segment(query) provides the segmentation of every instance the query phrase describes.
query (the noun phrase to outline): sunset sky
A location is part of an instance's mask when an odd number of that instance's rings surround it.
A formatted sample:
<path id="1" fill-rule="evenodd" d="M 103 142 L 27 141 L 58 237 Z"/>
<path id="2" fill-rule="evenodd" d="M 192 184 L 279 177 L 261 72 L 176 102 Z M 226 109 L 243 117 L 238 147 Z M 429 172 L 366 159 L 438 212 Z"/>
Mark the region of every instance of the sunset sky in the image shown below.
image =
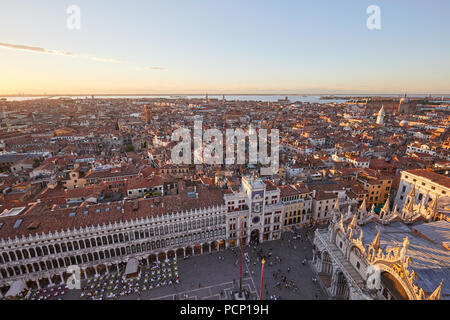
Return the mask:
<path id="1" fill-rule="evenodd" d="M 193 0 L 127 1 L 81 0 L 65 1 L 1 0 L 0 5 L 0 94 L 83 94 L 246 93 L 417 93 L 431 94 L 450 93 L 450 0 L 415 1 L 411 0 L 380 1 L 350 0 L 341 1 L 261 0 Z M 381 30 L 368 30 L 366 8 L 373 3 L 381 8 Z M 81 30 L 69 30 L 66 25 L 68 5 L 78 5 L 81 10 Z"/>

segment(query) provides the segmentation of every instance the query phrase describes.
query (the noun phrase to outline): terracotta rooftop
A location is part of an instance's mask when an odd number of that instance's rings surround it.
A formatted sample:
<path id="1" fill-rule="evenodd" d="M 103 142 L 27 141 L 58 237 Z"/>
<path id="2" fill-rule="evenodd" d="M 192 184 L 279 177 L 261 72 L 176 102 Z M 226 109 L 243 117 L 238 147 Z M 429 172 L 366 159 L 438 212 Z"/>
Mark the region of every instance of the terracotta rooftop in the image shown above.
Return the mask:
<path id="1" fill-rule="evenodd" d="M 450 178 L 432 171 L 421 169 L 417 169 L 415 170 L 408 170 L 404 171 L 407 172 L 411 174 L 425 178 L 435 183 L 443 186 L 447 188 L 450 188 Z"/>
<path id="2" fill-rule="evenodd" d="M 283 185 L 285 186 L 280 186 L 279 188 L 281 192 L 281 196 L 282 198 L 286 197 L 300 194 L 300 192 L 299 192 L 291 186 L 289 185 Z"/>
<path id="3" fill-rule="evenodd" d="M 123 221 L 127 221 L 161 215 L 173 212 L 191 210 L 223 205 L 223 199 L 221 190 L 217 188 L 197 188 L 198 197 L 189 197 L 186 190 L 177 195 L 146 199 L 99 204 L 87 205 L 84 204 L 78 207 L 60 208 L 55 208 L 55 205 L 34 203 L 26 212 L 17 216 L 0 218 L 0 220 L 3 224 L 0 230 L 0 239 L 4 239 L 38 234 L 66 230 L 70 229 L 111 223 Z M 18 227 L 14 229 L 14 225 L 20 218 L 22 221 Z"/>

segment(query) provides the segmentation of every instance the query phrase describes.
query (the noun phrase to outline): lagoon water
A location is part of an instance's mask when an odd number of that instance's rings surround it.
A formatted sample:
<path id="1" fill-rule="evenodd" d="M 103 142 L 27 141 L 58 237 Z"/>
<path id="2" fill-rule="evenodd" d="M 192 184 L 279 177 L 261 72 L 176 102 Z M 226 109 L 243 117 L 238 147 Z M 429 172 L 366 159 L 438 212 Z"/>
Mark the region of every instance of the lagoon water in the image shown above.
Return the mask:
<path id="1" fill-rule="evenodd" d="M 274 102 L 287 97 L 291 102 L 318 103 L 334 103 L 332 102 L 341 103 L 348 100 L 342 99 L 319 99 L 323 96 L 329 96 L 327 95 L 294 95 L 225 95 L 225 99 L 229 101 L 237 100 L 244 101 L 244 100 L 251 101 Z M 170 99 L 183 98 L 195 98 L 197 99 L 206 97 L 203 95 L 175 95 L 134 95 L 94 96 L 94 98 L 117 99 L 134 99 L 157 98 L 166 98 Z M 48 98 L 51 99 L 67 98 L 76 99 L 89 99 L 93 96 L 54 96 L 50 97 L 44 96 L 34 96 L 32 97 L 20 96 L 12 97 L 6 97 L 7 101 L 22 101 L 27 100 Z M 389 95 L 385 94 L 361 95 L 331 95 L 335 97 L 347 97 L 349 96 L 362 98 L 371 96 L 386 97 L 399 97 L 402 95 Z M 223 95 L 208 95 L 209 98 L 222 99 Z M 407 95 L 410 97 L 425 97 L 425 95 Z"/>

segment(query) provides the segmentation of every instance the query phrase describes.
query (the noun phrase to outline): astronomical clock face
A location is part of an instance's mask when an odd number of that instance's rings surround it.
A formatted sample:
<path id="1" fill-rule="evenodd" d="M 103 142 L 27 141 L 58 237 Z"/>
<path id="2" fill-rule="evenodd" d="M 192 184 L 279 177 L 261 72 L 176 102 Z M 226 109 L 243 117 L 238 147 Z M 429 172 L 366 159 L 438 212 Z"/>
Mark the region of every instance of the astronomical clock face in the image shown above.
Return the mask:
<path id="1" fill-rule="evenodd" d="M 252 223 L 254 224 L 258 224 L 260 222 L 260 218 L 259 215 L 254 215 L 252 219 Z"/>
<path id="2" fill-rule="evenodd" d="M 252 194 L 252 200 L 253 202 L 258 201 L 262 201 L 263 199 L 263 192 L 262 190 L 260 191 L 253 191 Z"/>
<path id="3" fill-rule="evenodd" d="M 252 224 L 256 224 L 260 223 L 261 219 L 261 215 L 263 206 L 264 195 L 263 191 L 253 191 L 252 194 L 252 215 L 251 220 Z"/>

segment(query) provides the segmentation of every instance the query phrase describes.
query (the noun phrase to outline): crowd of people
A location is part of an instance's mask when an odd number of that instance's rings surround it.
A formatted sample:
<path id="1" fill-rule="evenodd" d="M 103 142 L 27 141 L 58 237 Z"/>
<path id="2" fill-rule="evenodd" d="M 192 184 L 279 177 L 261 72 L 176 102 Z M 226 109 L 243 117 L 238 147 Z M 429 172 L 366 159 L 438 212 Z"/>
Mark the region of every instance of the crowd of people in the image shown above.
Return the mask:
<path id="1" fill-rule="evenodd" d="M 266 262 L 265 267 L 277 267 L 277 270 L 273 271 L 272 274 L 275 284 L 272 289 L 277 289 L 279 293 L 289 293 L 300 294 L 300 290 L 295 280 L 289 279 L 293 266 L 285 266 L 283 259 L 279 256 L 274 254 L 274 250 L 272 246 L 264 250 L 256 241 L 250 241 L 250 247 L 247 247 L 243 250 L 247 251 L 250 249 L 256 256 L 256 258 L 250 259 L 249 252 L 245 252 L 243 256 L 243 261 L 248 265 L 251 276 L 255 274 L 255 270 L 259 270 L 261 267 L 261 261 L 263 258 Z M 306 249 L 311 239 L 314 228 L 311 228 L 307 230 L 293 228 L 288 236 L 287 232 L 283 236 L 283 241 L 289 249 L 294 250 L 301 247 Z M 268 286 L 267 280 L 265 282 L 264 287 L 265 299 L 278 300 L 282 299 L 281 296 L 273 293 Z M 307 267 L 307 257 L 305 256 L 299 259 L 298 264 L 304 267 Z M 237 249 L 233 251 L 236 257 L 236 265 L 238 265 L 240 252 Z M 245 270 L 244 275 L 248 276 L 249 272 Z M 297 276 L 293 274 L 292 277 Z M 280 269 L 282 266 L 283 270 Z"/>
<path id="2" fill-rule="evenodd" d="M 82 282 L 81 298 L 91 300 L 118 299 L 122 297 L 132 295 L 134 299 L 140 299 L 142 293 L 154 288 L 179 284 L 179 276 L 177 259 L 162 262 L 157 261 L 150 265 L 140 265 L 137 273 L 132 277 L 125 276 L 125 266 L 121 267 L 119 271 L 113 273 L 97 274 L 93 277 Z M 244 276 L 253 276 L 260 270 L 262 258 L 266 260 L 266 267 L 270 267 L 268 275 L 272 274 L 274 284 L 271 291 L 266 280 L 264 287 L 265 299 L 278 300 L 282 299 L 281 295 L 274 294 L 273 289 L 278 289 L 274 292 L 281 293 L 301 293 L 295 281 L 289 278 L 293 266 L 285 266 L 281 257 L 274 254 L 275 250 L 271 246 L 265 249 L 256 242 L 252 240 L 249 245 L 244 248 L 243 262 L 247 267 L 243 269 Z M 26 298 L 31 300 L 54 299 L 61 299 L 68 290 L 67 286 L 62 283 L 29 292 Z M 311 233 L 313 229 L 306 231 L 293 229 L 291 236 L 283 235 L 283 241 L 289 249 L 297 249 L 297 246 L 306 246 L 306 242 L 311 239 Z M 232 251 L 235 257 L 235 265 L 239 266 L 240 254 L 240 248 L 233 248 Z M 307 256 L 299 257 L 298 265 L 307 267 Z M 174 295 L 174 299 L 187 299 L 187 296 L 179 295 Z M 246 299 L 259 299 L 259 295 L 249 295 Z M 238 281 L 233 278 L 233 286 L 237 286 Z M 218 260 L 224 260 L 224 256 L 219 255 Z M 311 282 L 316 283 L 317 279 L 313 277 Z M 198 288 L 202 287 L 199 281 Z M 191 287 L 195 286 L 193 281 Z M 274 266 L 278 270 L 273 270 Z"/>
<path id="3" fill-rule="evenodd" d="M 28 300 L 62 300 L 63 295 L 64 296 L 68 289 L 66 283 L 62 283 L 58 285 L 51 285 L 45 288 L 42 288 L 35 290 L 30 291 L 26 298 Z"/>
<path id="4" fill-rule="evenodd" d="M 88 279 L 81 292 L 81 298 L 95 300 L 114 300 L 127 295 L 136 295 L 139 300 L 141 293 L 159 287 L 173 285 L 179 282 L 179 276 L 177 260 L 170 260 L 165 262 L 155 262 L 152 266 L 141 265 L 138 274 L 134 277 L 127 278 L 123 270 L 116 273 L 109 273 L 102 275 L 96 275 L 93 279 Z"/>

